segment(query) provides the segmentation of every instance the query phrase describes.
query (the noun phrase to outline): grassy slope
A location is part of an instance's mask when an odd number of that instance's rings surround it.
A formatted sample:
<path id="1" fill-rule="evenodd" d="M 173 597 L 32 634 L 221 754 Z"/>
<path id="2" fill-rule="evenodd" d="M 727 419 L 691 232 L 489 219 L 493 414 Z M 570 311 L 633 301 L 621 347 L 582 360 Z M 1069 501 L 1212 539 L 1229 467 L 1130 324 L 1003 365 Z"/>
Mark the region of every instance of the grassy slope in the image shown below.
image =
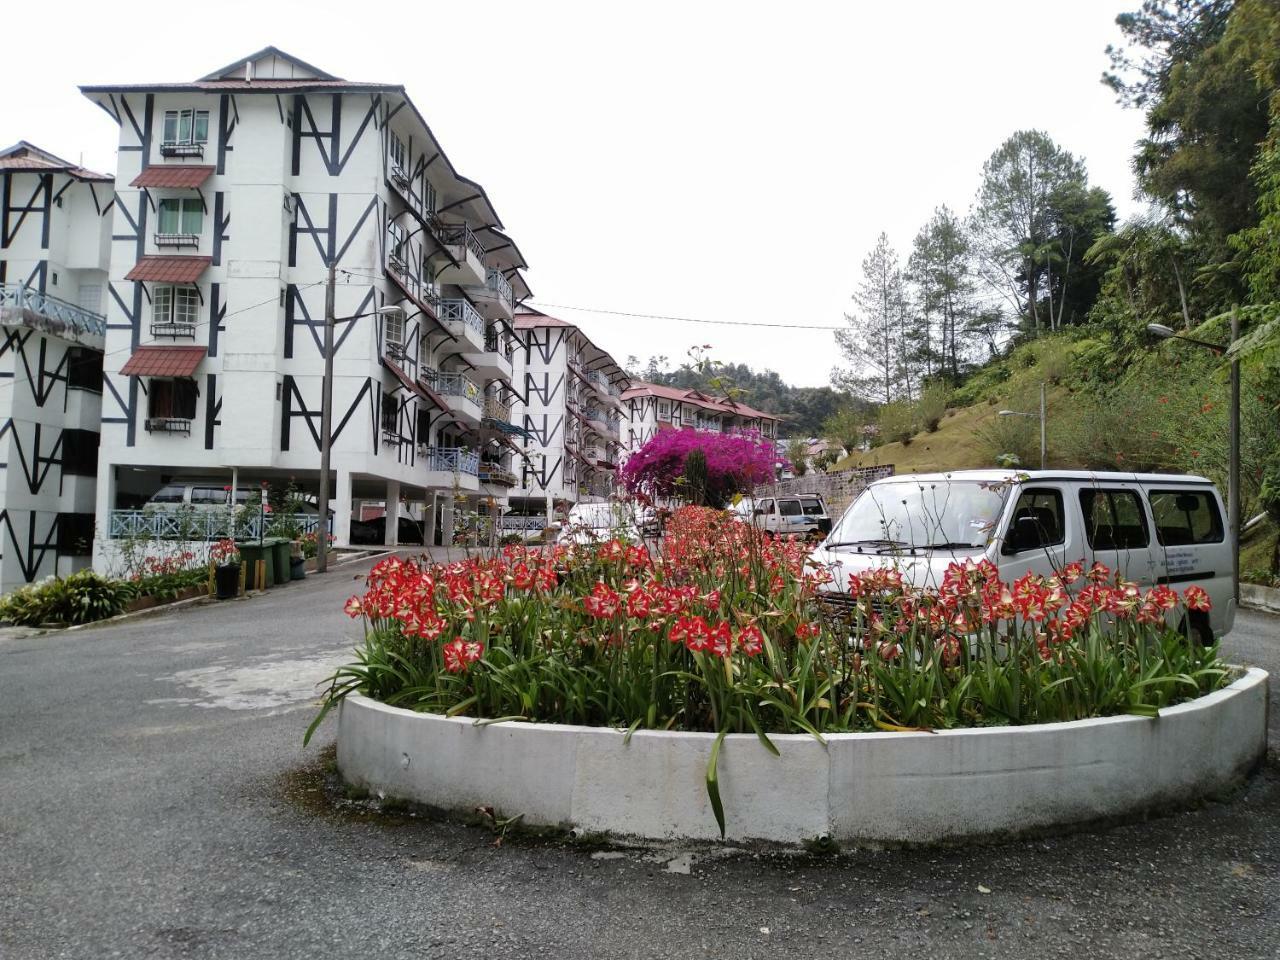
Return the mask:
<path id="1" fill-rule="evenodd" d="M 919 472 L 993 466 L 976 432 L 994 418 L 999 407 L 983 402 L 973 406 L 950 410 L 935 433 L 920 433 L 905 447 L 898 442 L 889 443 L 865 452 L 856 452 L 838 462 L 835 469 L 893 463 L 898 473 Z"/>

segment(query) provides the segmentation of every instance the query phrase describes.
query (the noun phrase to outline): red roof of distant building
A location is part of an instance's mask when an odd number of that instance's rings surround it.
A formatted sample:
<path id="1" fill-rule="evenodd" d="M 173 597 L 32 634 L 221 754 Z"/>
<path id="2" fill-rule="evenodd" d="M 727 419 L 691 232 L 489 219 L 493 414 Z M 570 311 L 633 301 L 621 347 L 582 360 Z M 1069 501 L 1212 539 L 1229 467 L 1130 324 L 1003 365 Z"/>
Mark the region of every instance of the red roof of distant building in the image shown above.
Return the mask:
<path id="1" fill-rule="evenodd" d="M 125 277 L 128 281 L 149 281 L 165 283 L 195 283 L 211 263 L 213 258 L 206 256 L 172 256 L 151 255 L 143 257 Z"/>
<path id="2" fill-rule="evenodd" d="M 130 186 L 148 188 L 199 188 L 215 170 L 213 165 L 175 165 L 171 166 L 153 165 L 143 171 L 131 181 Z"/>
<path id="3" fill-rule="evenodd" d="M 634 381 L 632 387 L 622 393 L 621 398 L 625 400 L 641 397 L 651 396 L 689 404 L 721 413 L 729 413 L 747 418 L 780 419 L 778 415 L 758 410 L 738 401 L 727 398 L 713 398 L 692 389 L 674 387 L 639 381 Z"/>
<path id="4" fill-rule="evenodd" d="M 93 172 L 56 156 L 26 141 L 21 141 L 7 148 L 0 149 L 0 171 L 49 173 L 63 172 L 79 180 L 109 182 L 114 180 L 113 176 Z"/>
<path id="5" fill-rule="evenodd" d="M 144 346 L 137 349 L 121 369 L 120 374 L 134 376 L 167 377 L 191 377 L 206 353 L 206 347 L 190 346 Z"/>

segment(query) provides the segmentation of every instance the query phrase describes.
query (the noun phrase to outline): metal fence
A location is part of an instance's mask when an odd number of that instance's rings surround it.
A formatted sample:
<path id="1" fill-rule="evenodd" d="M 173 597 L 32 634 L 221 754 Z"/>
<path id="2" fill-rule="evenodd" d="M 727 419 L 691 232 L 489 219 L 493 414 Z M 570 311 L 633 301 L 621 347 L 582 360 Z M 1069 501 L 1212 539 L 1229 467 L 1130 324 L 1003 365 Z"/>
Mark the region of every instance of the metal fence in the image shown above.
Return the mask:
<path id="1" fill-rule="evenodd" d="M 0 307 L 10 307 L 30 311 L 56 323 L 62 324 L 80 334 L 104 337 L 106 329 L 105 317 L 51 295 L 43 293 L 24 284 L 12 283 L 0 283 Z"/>
<path id="2" fill-rule="evenodd" d="M 419 447 L 418 453 L 428 470 L 477 475 L 479 470 L 479 454 L 462 448 L 452 447 Z"/>
<path id="3" fill-rule="evenodd" d="M 459 299 L 448 299 L 439 301 L 439 319 L 446 324 L 459 324 L 471 329 L 483 340 L 485 333 L 485 321 L 468 301 Z"/>
<path id="4" fill-rule="evenodd" d="M 212 540 L 233 537 L 238 539 L 255 540 L 263 536 L 270 536 L 269 528 L 280 519 L 279 515 L 267 514 L 261 518 L 258 513 L 245 511 L 233 518 L 226 509 L 203 511 L 165 511 L 149 509 L 145 510 L 112 510 L 109 515 L 108 536 L 112 539 L 143 537 L 168 540 Z M 284 516 L 284 522 L 298 526 L 305 534 L 314 531 L 319 526 L 317 514 L 298 513 Z M 332 534 L 332 516 L 327 527 Z"/>

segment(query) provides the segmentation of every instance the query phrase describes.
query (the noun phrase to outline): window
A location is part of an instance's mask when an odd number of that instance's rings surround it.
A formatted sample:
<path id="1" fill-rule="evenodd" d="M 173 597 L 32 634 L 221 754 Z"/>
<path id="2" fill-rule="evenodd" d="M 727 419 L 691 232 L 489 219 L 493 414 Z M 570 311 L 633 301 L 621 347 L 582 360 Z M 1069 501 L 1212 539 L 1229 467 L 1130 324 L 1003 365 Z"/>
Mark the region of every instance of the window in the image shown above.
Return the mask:
<path id="1" fill-rule="evenodd" d="M 198 319 L 200 303 L 198 290 L 191 286 L 177 286 L 159 285 L 152 290 L 152 325 L 168 325 L 194 327 Z"/>
<path id="2" fill-rule="evenodd" d="M 193 379 L 152 379 L 149 384 L 148 395 L 148 419 L 160 419 L 193 420 L 196 415 L 197 388 Z"/>
<path id="3" fill-rule="evenodd" d="M 191 504 L 216 505 L 223 505 L 227 503 L 228 492 L 220 487 L 211 487 L 197 486 L 192 488 L 191 499 Z"/>
<path id="4" fill-rule="evenodd" d="M 62 471 L 63 475 L 88 476 L 96 476 L 98 459 L 99 433 L 81 429 L 65 429 L 62 434 L 61 449 Z"/>
<path id="5" fill-rule="evenodd" d="M 802 516 L 801 503 L 797 500 L 778 500 L 779 515 L 787 517 Z"/>
<path id="6" fill-rule="evenodd" d="M 1222 542 L 1224 538 L 1224 524 L 1215 498 L 1208 491 L 1170 490 L 1147 492 L 1154 520 L 1158 542 L 1165 546 L 1171 546 Z"/>
<path id="7" fill-rule="evenodd" d="M 205 144 L 208 139 L 208 120 L 209 112 L 205 110 L 184 109 L 164 112 L 163 141 L 167 144 Z"/>
<path id="8" fill-rule="evenodd" d="M 1053 488 L 1029 488 L 1023 490 L 1015 506 L 1014 513 L 1004 540 L 1004 550 L 1010 553 L 1064 543 L 1065 526 L 1063 519 L 1064 506 L 1062 492 Z"/>
<path id="9" fill-rule="evenodd" d="M 758 501 L 755 511 L 756 515 L 771 516 L 774 512 L 774 501 L 770 499 Z"/>
<path id="10" fill-rule="evenodd" d="M 394 166 L 399 168 L 402 175 L 405 169 L 407 169 L 405 143 L 395 133 L 388 131 L 389 142 L 388 151 L 391 162 Z"/>
<path id="11" fill-rule="evenodd" d="M 163 487 L 147 501 L 150 503 L 184 503 L 185 487 L 181 485 L 171 484 Z"/>
<path id="12" fill-rule="evenodd" d="M 1146 547 L 1149 541 L 1146 521 L 1138 495 L 1129 490 L 1105 490 L 1096 488 L 1080 490 L 1080 499 L 1089 545 L 1093 550 L 1119 550 Z"/>
<path id="13" fill-rule="evenodd" d="M 426 177 L 424 172 L 422 179 L 423 206 L 426 213 L 430 215 L 435 213 L 437 206 L 437 194 L 434 187 Z"/>
<path id="14" fill-rule="evenodd" d="M 403 345 L 404 339 L 404 326 L 405 320 L 403 312 L 396 312 L 382 315 L 384 327 L 384 335 L 387 345 Z"/>
<path id="15" fill-rule="evenodd" d="M 825 513 L 825 509 L 821 501 L 817 498 L 809 499 L 801 499 L 801 503 L 804 514 L 810 516 L 821 516 Z"/>
<path id="16" fill-rule="evenodd" d="M 404 250 L 407 240 L 406 231 L 402 225 L 393 221 L 387 224 L 387 238 L 388 262 L 400 272 L 404 272 Z"/>
<path id="17" fill-rule="evenodd" d="M 382 399 L 381 422 L 383 432 L 387 434 L 398 435 L 398 402 L 395 394 L 385 393 Z"/>
<path id="18" fill-rule="evenodd" d="M 98 351 L 80 347 L 73 347 L 68 350 L 68 387 L 92 391 L 101 393 L 103 387 L 103 354 Z"/>
<path id="19" fill-rule="evenodd" d="M 158 233 L 162 235 L 199 235 L 202 231 L 203 206 L 199 198 L 164 198 L 159 201 Z"/>
<path id="20" fill-rule="evenodd" d="M 670 419 L 671 413 L 671 406 L 669 401 L 663 401 L 659 400 L 657 404 L 657 418 L 660 420 L 666 421 Z"/>

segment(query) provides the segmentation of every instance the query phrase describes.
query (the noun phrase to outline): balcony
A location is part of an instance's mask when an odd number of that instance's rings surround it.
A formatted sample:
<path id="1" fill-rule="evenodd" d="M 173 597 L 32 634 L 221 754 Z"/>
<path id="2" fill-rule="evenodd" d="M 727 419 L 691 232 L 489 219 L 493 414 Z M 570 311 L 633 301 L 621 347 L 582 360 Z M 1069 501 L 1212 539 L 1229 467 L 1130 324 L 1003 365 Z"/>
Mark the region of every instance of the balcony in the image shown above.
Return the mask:
<path id="1" fill-rule="evenodd" d="M 517 479 L 514 473 L 507 467 L 500 463 L 482 461 L 479 465 L 479 481 L 483 483 L 512 487 L 517 486 Z"/>
<path id="2" fill-rule="evenodd" d="M 148 433 L 170 434 L 190 437 L 191 436 L 192 419 L 169 417 L 150 417 L 145 420 L 145 428 Z"/>
<path id="3" fill-rule="evenodd" d="M 462 337 L 478 352 L 483 352 L 485 341 L 485 321 L 468 301 L 461 299 L 440 300 L 438 316 L 440 321 L 450 333 L 457 337 Z"/>
<path id="4" fill-rule="evenodd" d="M 486 268 L 483 261 L 486 250 L 467 224 L 438 222 L 436 234 L 439 241 L 446 249 L 454 262 L 443 266 L 437 278 L 438 282 L 468 287 L 484 287 L 486 283 Z"/>
<path id="5" fill-rule="evenodd" d="M 463 357 L 475 370 L 477 376 L 490 380 L 503 380 L 510 381 L 513 375 L 513 365 L 514 347 L 510 337 L 500 334 L 496 326 L 491 324 L 485 330 L 483 350 L 472 348 L 469 339 L 463 350 Z"/>
<path id="6" fill-rule="evenodd" d="M 106 320 L 103 316 L 20 283 L 0 283 L 0 322 L 11 325 L 26 325 L 49 334 L 101 349 L 106 329 Z"/>
<path id="7" fill-rule="evenodd" d="M 513 318 L 515 305 L 513 288 L 502 271 L 494 267 L 488 267 L 484 286 L 471 289 L 469 293 L 479 309 L 487 319 L 494 320 L 500 319 L 509 320 Z"/>
<path id="8" fill-rule="evenodd" d="M 166 322 L 162 323 L 151 323 L 150 328 L 151 336 L 176 339 L 183 338 L 195 340 L 196 336 L 196 327 L 195 323 L 175 322 Z"/>
<path id="9" fill-rule="evenodd" d="M 205 144 L 201 142 L 183 141 L 163 141 L 159 147 L 160 156 L 168 158 L 178 157 L 183 158 L 203 158 Z"/>
<path id="10" fill-rule="evenodd" d="M 499 421 L 505 423 L 511 423 L 511 405 L 491 396 L 485 396 L 483 408 L 483 415 L 484 419 Z"/>
<path id="11" fill-rule="evenodd" d="M 419 445 L 417 449 L 418 465 L 429 471 L 453 475 L 459 479 L 478 477 L 480 465 L 478 453 L 459 447 L 436 447 Z"/>
<path id="12" fill-rule="evenodd" d="M 465 375 L 454 372 L 443 373 L 427 369 L 423 371 L 422 379 L 424 383 L 447 400 L 451 410 L 472 425 L 478 424 L 483 416 L 483 395 L 479 386 Z"/>
<path id="13" fill-rule="evenodd" d="M 185 248 L 198 249 L 200 242 L 200 237 L 196 234 L 170 233 L 155 233 L 154 238 L 154 245 L 158 248 L 178 249 Z"/>

